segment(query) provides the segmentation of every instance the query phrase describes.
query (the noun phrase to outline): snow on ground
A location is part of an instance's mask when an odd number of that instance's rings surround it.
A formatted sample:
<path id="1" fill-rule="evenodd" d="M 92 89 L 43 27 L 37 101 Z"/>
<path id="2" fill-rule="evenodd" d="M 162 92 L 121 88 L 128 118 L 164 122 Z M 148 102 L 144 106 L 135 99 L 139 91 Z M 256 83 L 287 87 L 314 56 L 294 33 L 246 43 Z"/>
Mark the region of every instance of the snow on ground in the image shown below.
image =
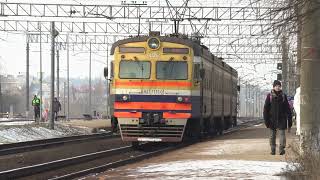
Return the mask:
<path id="1" fill-rule="evenodd" d="M 130 176 L 134 179 L 177 179 L 181 180 L 198 179 L 253 179 L 264 180 L 281 179 L 285 177 L 278 176 L 276 175 L 284 171 L 288 164 L 285 162 L 254 161 L 238 160 L 189 160 L 187 161 L 177 161 L 154 164 L 134 169 L 128 169 Z"/>
<path id="2" fill-rule="evenodd" d="M 258 147 L 264 147 L 265 143 L 265 140 L 263 139 L 240 139 L 242 140 L 236 139 L 230 139 L 228 140 L 220 140 L 214 141 L 217 143 L 210 146 L 202 147 L 202 150 L 198 152 L 195 152 L 195 154 L 202 155 L 216 156 L 219 155 L 237 155 L 241 154 L 245 151 L 249 151 L 253 148 L 244 142 L 250 142 L 250 144 L 254 144 Z"/>
<path id="3" fill-rule="evenodd" d="M 59 137 L 75 135 L 87 134 L 91 134 L 89 129 L 79 128 L 58 124 L 55 125 L 55 129 L 53 130 L 52 130 L 48 128 L 48 124 L 43 124 L 37 125 L 33 123 L 31 124 L 25 124 L 21 122 L 7 122 L 5 126 L 4 123 L 0 123 L 0 144 L 11 143 L 19 142 L 36 140 L 43 139 L 55 138 Z"/>
<path id="4" fill-rule="evenodd" d="M 14 121 L 12 122 L 1 122 L 0 125 L 7 125 L 5 126 L 10 125 L 22 125 L 31 124 L 35 121 Z"/>
<path id="5" fill-rule="evenodd" d="M 243 180 L 270 180 L 287 179 L 279 175 L 289 170 L 294 170 L 294 165 L 286 163 L 286 156 L 275 155 L 275 156 L 270 155 L 270 147 L 268 141 L 269 130 L 261 124 L 258 126 L 254 126 L 223 136 L 218 137 L 210 141 L 203 141 L 181 149 L 167 153 L 155 158 L 151 158 L 142 162 L 111 170 L 100 176 L 99 179 L 113 179 L 128 180 L 135 179 L 144 180 L 151 179 L 160 180 L 164 179 L 175 180 L 192 180 L 196 179 L 205 180 L 218 180 L 222 179 Z M 295 135 L 288 133 L 287 138 L 288 144 L 295 140 Z M 288 146 L 287 152 L 291 152 Z"/>

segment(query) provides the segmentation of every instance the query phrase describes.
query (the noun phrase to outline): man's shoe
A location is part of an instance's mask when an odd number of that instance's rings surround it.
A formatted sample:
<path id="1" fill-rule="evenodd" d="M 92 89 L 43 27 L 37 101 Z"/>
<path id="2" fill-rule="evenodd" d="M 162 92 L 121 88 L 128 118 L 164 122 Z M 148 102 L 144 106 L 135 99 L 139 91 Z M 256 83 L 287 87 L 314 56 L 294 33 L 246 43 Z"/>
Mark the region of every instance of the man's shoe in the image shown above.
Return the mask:
<path id="1" fill-rule="evenodd" d="M 280 153 L 280 155 L 284 155 L 285 154 L 285 150 L 281 150 Z"/>

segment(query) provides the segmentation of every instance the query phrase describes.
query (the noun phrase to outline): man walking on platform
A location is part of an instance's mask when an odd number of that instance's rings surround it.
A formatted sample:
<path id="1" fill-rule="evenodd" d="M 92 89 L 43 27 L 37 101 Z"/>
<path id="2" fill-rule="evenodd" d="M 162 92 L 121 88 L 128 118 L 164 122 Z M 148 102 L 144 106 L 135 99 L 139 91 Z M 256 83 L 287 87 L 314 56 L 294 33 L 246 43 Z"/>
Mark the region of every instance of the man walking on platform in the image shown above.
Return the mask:
<path id="1" fill-rule="evenodd" d="M 290 132 L 290 129 L 292 125 L 292 116 L 287 97 L 282 91 L 281 88 L 281 82 L 277 80 L 275 80 L 273 84 L 273 88 L 271 91 L 267 96 L 266 100 L 265 100 L 263 116 L 264 116 L 264 120 L 266 127 L 270 129 L 270 138 L 271 154 L 275 156 L 276 146 L 276 135 L 278 129 L 279 131 L 280 137 L 279 154 L 281 155 L 285 154 L 286 139 L 285 132 L 285 131 L 288 127 L 288 132 Z"/>
<path id="2" fill-rule="evenodd" d="M 40 117 L 40 105 L 41 103 L 39 98 L 35 95 L 34 96 L 34 97 L 32 101 L 32 105 L 34 108 L 34 114 L 35 122 L 37 122 L 37 119 L 41 118 Z"/>
<path id="3" fill-rule="evenodd" d="M 53 106 L 53 110 L 54 116 L 55 121 L 57 121 L 58 115 L 58 113 L 61 109 L 61 104 L 58 100 L 57 98 L 54 98 Z"/>

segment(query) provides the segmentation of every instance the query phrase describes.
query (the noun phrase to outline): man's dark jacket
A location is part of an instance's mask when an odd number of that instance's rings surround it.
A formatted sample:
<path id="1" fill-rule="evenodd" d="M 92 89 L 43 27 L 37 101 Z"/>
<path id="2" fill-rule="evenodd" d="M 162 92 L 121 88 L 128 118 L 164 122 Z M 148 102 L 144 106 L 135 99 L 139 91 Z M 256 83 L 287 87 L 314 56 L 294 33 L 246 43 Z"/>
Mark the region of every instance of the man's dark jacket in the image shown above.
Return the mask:
<path id="1" fill-rule="evenodd" d="M 264 106 L 264 111 L 263 113 L 265 124 L 268 128 L 273 129 L 278 129 L 282 130 L 287 129 L 287 127 L 291 128 L 292 124 L 292 115 L 290 107 L 287 98 L 287 96 L 281 91 L 275 92 L 277 91 L 272 90 L 267 96 Z"/>
<path id="2" fill-rule="evenodd" d="M 53 111 L 56 112 L 60 111 L 61 109 L 61 103 L 58 101 L 54 101 L 53 104 Z"/>

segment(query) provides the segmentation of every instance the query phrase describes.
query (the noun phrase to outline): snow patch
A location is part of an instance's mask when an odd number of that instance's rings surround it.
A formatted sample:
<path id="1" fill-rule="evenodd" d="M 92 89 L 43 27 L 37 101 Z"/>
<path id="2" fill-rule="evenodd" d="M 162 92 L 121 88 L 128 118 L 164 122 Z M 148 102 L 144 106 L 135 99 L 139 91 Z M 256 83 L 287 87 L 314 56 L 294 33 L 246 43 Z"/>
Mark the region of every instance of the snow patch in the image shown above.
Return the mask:
<path id="1" fill-rule="evenodd" d="M 152 164 L 147 166 L 136 169 L 132 169 L 129 171 L 133 171 L 135 178 L 144 179 L 150 179 L 148 178 L 157 179 L 222 179 L 228 179 L 232 178 L 241 179 L 260 179 L 258 180 L 267 179 L 280 179 L 281 177 L 275 175 L 284 171 L 288 165 L 286 162 L 279 162 L 257 161 L 233 160 L 198 160 L 192 161 L 179 161 L 156 164 Z"/>
<path id="2" fill-rule="evenodd" d="M 61 137 L 75 135 L 90 134 L 90 133 L 89 129 L 78 128 L 70 126 L 67 126 L 56 124 L 54 130 L 48 128 L 47 124 L 42 124 L 38 125 L 34 124 L 24 125 L 18 125 L 14 125 L 0 126 L 0 144 L 11 143 L 21 142 L 28 141 L 43 139 L 47 139 Z M 14 122 L 17 123 L 19 122 Z"/>
<path id="3" fill-rule="evenodd" d="M 33 121 L 15 121 L 11 122 L 1 122 L 0 125 L 7 125 L 5 126 L 10 125 L 22 125 L 31 124 L 35 122 Z"/>

